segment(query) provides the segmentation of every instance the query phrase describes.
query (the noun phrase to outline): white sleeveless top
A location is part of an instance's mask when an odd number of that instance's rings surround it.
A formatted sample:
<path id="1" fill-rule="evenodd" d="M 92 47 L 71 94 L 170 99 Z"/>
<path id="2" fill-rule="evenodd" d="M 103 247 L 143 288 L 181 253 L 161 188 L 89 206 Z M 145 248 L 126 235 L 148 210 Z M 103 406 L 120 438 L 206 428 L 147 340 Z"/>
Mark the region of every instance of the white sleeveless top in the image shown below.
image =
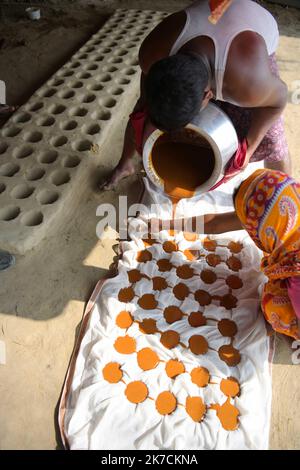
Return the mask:
<path id="1" fill-rule="evenodd" d="M 182 46 L 192 39 L 199 36 L 207 36 L 213 40 L 215 49 L 215 70 L 216 92 L 216 99 L 224 101 L 222 93 L 223 80 L 227 59 L 228 52 L 232 41 L 238 34 L 244 31 L 252 31 L 258 33 L 265 41 L 269 56 L 276 51 L 279 39 L 279 33 L 276 21 L 272 15 L 265 9 L 255 2 L 250 0 L 233 0 L 232 3 L 215 26 L 208 19 L 210 14 L 209 3 L 207 0 L 198 0 L 186 9 L 186 22 L 184 27 L 174 44 L 170 52 L 170 56 L 176 54 Z"/>

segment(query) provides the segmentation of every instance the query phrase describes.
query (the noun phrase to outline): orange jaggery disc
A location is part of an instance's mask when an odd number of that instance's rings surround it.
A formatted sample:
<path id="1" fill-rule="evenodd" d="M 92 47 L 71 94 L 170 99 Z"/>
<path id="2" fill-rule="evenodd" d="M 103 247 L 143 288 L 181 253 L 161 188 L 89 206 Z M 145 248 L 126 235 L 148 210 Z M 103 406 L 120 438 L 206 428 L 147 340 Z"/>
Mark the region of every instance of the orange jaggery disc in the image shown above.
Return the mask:
<path id="1" fill-rule="evenodd" d="M 205 306 L 210 304 L 212 300 L 212 299 L 211 295 L 207 292 L 203 290 L 199 289 L 201 290 L 197 290 L 194 295 L 195 300 L 202 306 Z"/>
<path id="2" fill-rule="evenodd" d="M 163 244 L 163 248 L 165 252 L 170 253 L 171 253 L 178 250 L 178 248 L 177 244 L 173 241 L 165 241 Z"/>
<path id="3" fill-rule="evenodd" d="M 216 250 L 217 244 L 215 240 L 212 240 L 208 238 L 207 238 L 203 241 L 203 245 L 204 249 L 208 251 L 212 251 L 212 252 Z"/>
<path id="4" fill-rule="evenodd" d="M 218 328 L 222 336 L 227 337 L 234 337 L 237 332 L 237 326 L 235 322 L 231 320 L 227 319 L 223 319 L 219 321 L 218 322 Z"/>
<path id="5" fill-rule="evenodd" d="M 168 391 L 164 391 L 159 394 L 156 399 L 155 405 L 158 412 L 162 415 L 166 415 L 170 414 L 175 410 L 177 406 L 177 402 L 176 398 L 172 393 Z"/>
<path id="6" fill-rule="evenodd" d="M 237 379 L 233 377 L 229 377 L 226 379 L 222 379 L 220 383 L 220 390 L 228 397 L 234 398 L 240 394 L 240 385 Z"/>
<path id="7" fill-rule="evenodd" d="M 143 276 L 141 272 L 137 269 L 134 269 L 127 272 L 129 282 L 133 283 L 137 282 L 141 280 Z"/>
<path id="8" fill-rule="evenodd" d="M 209 284 L 210 284 L 214 283 L 217 279 L 217 275 L 211 270 L 202 270 L 200 277 L 204 283 Z"/>
<path id="9" fill-rule="evenodd" d="M 243 283 L 241 279 L 238 276 L 234 275 L 229 275 L 226 280 L 226 284 L 232 289 L 240 289 L 242 286 L 243 288 Z"/>
<path id="10" fill-rule="evenodd" d="M 157 261 L 157 264 L 159 271 L 164 272 L 170 271 L 173 267 L 173 266 L 168 259 L 161 259 Z"/>
<path id="11" fill-rule="evenodd" d="M 206 261 L 210 266 L 215 267 L 222 262 L 220 256 L 213 253 L 211 253 L 206 256 Z"/>
<path id="12" fill-rule="evenodd" d="M 198 234 L 193 232 L 185 232 L 187 231 L 183 232 L 183 236 L 187 241 L 192 242 L 196 241 L 198 238 Z"/>
<path id="13" fill-rule="evenodd" d="M 188 285 L 187 287 L 184 283 L 180 283 L 176 285 L 175 285 L 173 289 L 174 296 L 179 300 L 183 300 L 188 296 L 190 291 L 189 290 Z"/>
<path id="14" fill-rule="evenodd" d="M 189 261 L 193 261 L 199 258 L 200 254 L 200 251 L 198 250 L 193 250 L 187 249 L 183 251 L 184 254 Z"/>
<path id="15" fill-rule="evenodd" d="M 208 370 L 204 367 L 195 367 L 191 372 L 191 381 L 198 386 L 202 388 L 207 386 L 210 380 L 210 374 Z"/>
<path id="16" fill-rule="evenodd" d="M 144 294 L 139 298 L 138 303 L 140 307 L 146 310 L 151 310 L 156 308 L 158 304 L 158 303 L 153 294 Z"/>
<path id="17" fill-rule="evenodd" d="M 144 318 L 139 324 L 139 329 L 142 333 L 147 334 L 153 334 L 158 331 L 156 324 L 156 320 L 155 320 L 151 318 Z"/>
<path id="18" fill-rule="evenodd" d="M 177 267 L 176 272 L 177 276 L 182 279 L 189 279 L 194 276 L 194 272 L 193 270 L 189 265 L 185 264 Z"/>
<path id="19" fill-rule="evenodd" d="M 228 258 L 226 262 L 227 266 L 233 271 L 238 271 L 242 268 L 242 264 L 240 260 L 236 257 L 234 256 L 232 256 Z"/>
<path id="20" fill-rule="evenodd" d="M 129 336 L 130 335 L 126 335 L 122 337 L 121 336 L 117 338 L 114 344 L 116 351 L 122 354 L 131 354 L 135 352 L 136 350 L 136 342 L 134 338 Z"/>
<path id="21" fill-rule="evenodd" d="M 132 301 L 135 295 L 134 291 L 132 287 L 121 288 L 118 294 L 118 300 L 121 302 L 127 303 Z"/>
<path id="22" fill-rule="evenodd" d="M 191 312 L 189 315 L 188 320 L 189 324 L 193 327 L 198 327 L 206 325 L 207 321 L 205 316 L 204 316 L 202 312 L 198 311 L 199 312 Z"/>
<path id="23" fill-rule="evenodd" d="M 166 368 L 165 366 L 166 373 L 170 378 L 174 378 L 181 374 L 185 372 L 185 368 L 184 364 L 180 361 L 171 359 L 166 364 Z"/>
<path id="24" fill-rule="evenodd" d="M 183 313 L 178 307 L 174 306 L 169 306 L 164 309 L 164 317 L 167 323 L 171 324 L 182 319 L 183 315 Z"/>
<path id="25" fill-rule="evenodd" d="M 146 385 L 141 381 L 133 381 L 128 384 L 125 390 L 125 394 L 128 400 L 132 403 L 137 404 L 143 402 L 148 396 L 148 389 Z"/>
<path id="26" fill-rule="evenodd" d="M 120 369 L 121 365 L 115 362 L 111 362 L 107 364 L 106 365 L 102 371 L 103 377 L 107 382 L 112 383 L 116 383 L 120 382 L 123 376 L 122 370 Z"/>
<path id="27" fill-rule="evenodd" d="M 236 253 L 240 253 L 243 248 L 243 245 L 241 243 L 232 241 L 228 244 L 228 249 L 233 253 L 238 254 Z"/>
<path id="28" fill-rule="evenodd" d="M 166 279 L 162 277 L 158 276 L 157 276 L 153 278 L 152 279 L 153 285 L 153 289 L 159 291 L 161 291 L 167 288 L 168 286 Z"/>
<path id="29" fill-rule="evenodd" d="M 176 331 L 172 330 L 167 330 L 161 334 L 161 336 L 160 340 L 163 345 L 164 346 L 168 349 L 172 349 L 178 345 L 180 341 L 180 336 Z"/>
<path id="30" fill-rule="evenodd" d="M 216 410 L 217 416 L 219 419 L 223 428 L 228 431 L 233 431 L 237 429 L 238 425 L 238 417 L 240 414 L 238 409 L 230 403 L 230 398 L 227 398 L 226 402 L 222 405 L 216 404 L 211 406 L 210 408 Z"/>
<path id="31" fill-rule="evenodd" d="M 121 328 L 125 329 L 129 328 L 132 324 L 133 322 L 133 318 L 131 314 L 129 312 L 125 311 L 122 311 L 117 315 L 116 320 L 116 325 Z"/>
<path id="32" fill-rule="evenodd" d="M 190 397 L 190 396 L 186 398 L 186 404 L 185 406 L 187 414 L 196 422 L 201 422 L 203 419 L 205 415 L 206 411 L 206 406 L 203 401 L 201 397 Z"/>
<path id="33" fill-rule="evenodd" d="M 220 359 L 226 363 L 229 367 L 233 367 L 240 363 L 241 360 L 241 356 L 239 350 L 238 350 L 231 345 L 224 345 L 219 348 L 218 352 Z"/>
<path id="34" fill-rule="evenodd" d="M 146 371 L 147 370 L 155 369 L 159 362 L 159 358 L 156 352 L 154 351 L 150 348 L 144 348 L 137 352 L 137 361 L 140 368 Z"/>
<path id="35" fill-rule="evenodd" d="M 229 310 L 236 307 L 237 303 L 237 298 L 231 294 L 227 294 L 223 296 L 222 296 L 220 301 L 220 305 Z"/>
<path id="36" fill-rule="evenodd" d="M 206 354 L 206 353 L 208 349 L 208 344 L 206 339 L 201 335 L 194 335 L 189 338 L 189 347 L 192 353 L 196 355 L 201 355 Z"/>
<path id="37" fill-rule="evenodd" d="M 152 254 L 149 250 L 145 249 L 145 250 L 140 251 L 137 253 L 136 260 L 141 263 L 144 263 L 152 260 Z"/>

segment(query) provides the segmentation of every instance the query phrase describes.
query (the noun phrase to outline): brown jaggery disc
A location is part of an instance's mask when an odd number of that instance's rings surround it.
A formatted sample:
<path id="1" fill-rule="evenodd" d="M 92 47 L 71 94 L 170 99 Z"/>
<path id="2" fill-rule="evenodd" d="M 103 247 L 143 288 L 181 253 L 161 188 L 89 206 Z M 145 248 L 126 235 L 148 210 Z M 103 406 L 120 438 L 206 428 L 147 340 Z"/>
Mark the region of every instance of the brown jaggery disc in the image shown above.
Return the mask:
<path id="1" fill-rule="evenodd" d="M 152 254 L 149 250 L 145 249 L 145 250 L 140 251 L 137 253 L 136 260 L 141 263 L 145 263 L 152 260 Z"/>
<path id="2" fill-rule="evenodd" d="M 135 352 L 136 350 L 136 342 L 134 338 L 129 336 L 130 335 L 125 335 L 125 336 L 117 338 L 114 344 L 116 351 L 122 354 L 131 354 Z"/>
<path id="3" fill-rule="evenodd" d="M 193 261 L 198 259 L 200 255 L 200 251 L 198 250 L 193 250 L 187 249 L 183 251 L 184 254 L 189 261 Z"/>
<path id="4" fill-rule="evenodd" d="M 102 371 L 103 377 L 107 382 L 112 383 L 116 383 L 120 382 L 123 376 L 122 370 L 120 369 L 121 365 L 115 362 L 111 362 L 107 364 L 106 365 Z"/>
<path id="5" fill-rule="evenodd" d="M 135 295 L 134 291 L 132 287 L 121 288 L 118 294 L 118 300 L 121 302 L 127 303 L 132 301 L 135 296 Z"/>
<path id="6" fill-rule="evenodd" d="M 188 296 L 190 292 L 188 286 L 185 285 L 187 284 L 182 283 L 178 283 L 180 284 L 175 285 L 173 289 L 174 296 L 179 300 L 183 301 Z"/>
<path id="7" fill-rule="evenodd" d="M 158 304 L 158 303 L 153 294 L 144 294 L 139 298 L 138 303 L 140 307 L 146 310 L 151 310 L 156 308 Z"/>
<path id="8" fill-rule="evenodd" d="M 139 324 L 139 329 L 142 333 L 147 334 L 153 334 L 157 332 L 158 332 L 158 330 L 156 324 L 156 320 L 155 320 L 151 318 L 144 318 Z"/>
<path id="9" fill-rule="evenodd" d="M 146 385 L 141 381 L 133 381 L 128 384 L 125 390 L 125 394 L 127 398 L 130 402 L 135 404 L 142 403 L 148 396 L 148 389 Z"/>
<path id="10" fill-rule="evenodd" d="M 240 363 L 241 359 L 241 356 L 239 350 L 235 349 L 232 345 L 224 345 L 219 348 L 218 352 L 220 359 L 226 363 L 229 367 L 233 367 Z"/>
<path id="11" fill-rule="evenodd" d="M 147 238 L 143 238 L 142 240 L 145 246 L 151 246 L 156 243 L 157 243 L 157 240 L 150 237 L 152 236 L 148 233 L 148 237 Z"/>
<path id="12" fill-rule="evenodd" d="M 195 300 L 202 306 L 205 306 L 210 304 L 212 300 L 212 299 L 211 295 L 207 292 L 203 290 L 199 289 L 201 290 L 197 290 L 194 295 Z"/>
<path id="13" fill-rule="evenodd" d="M 161 259 L 157 261 L 157 264 L 159 271 L 164 272 L 170 271 L 173 267 L 173 266 L 168 259 Z"/>
<path id="14" fill-rule="evenodd" d="M 206 256 L 206 261 L 210 266 L 215 267 L 222 262 L 220 256 L 213 253 L 211 253 Z"/>
<path id="15" fill-rule="evenodd" d="M 228 431 L 233 431 L 237 429 L 238 425 L 238 417 L 240 414 L 238 409 L 230 403 L 230 398 L 227 398 L 226 402 L 222 405 L 216 404 L 211 406 L 210 408 L 216 410 L 217 416 L 219 419 L 223 428 Z"/>
<path id="16" fill-rule="evenodd" d="M 222 336 L 226 337 L 230 337 L 232 338 L 237 332 L 237 326 L 235 322 L 231 320 L 227 319 L 223 319 L 219 321 L 218 322 L 218 328 Z"/>
<path id="17" fill-rule="evenodd" d="M 164 309 L 164 317 L 167 323 L 171 324 L 182 319 L 183 315 L 183 313 L 178 307 L 174 306 L 169 306 Z"/>
<path id="18" fill-rule="evenodd" d="M 210 284 L 214 283 L 217 279 L 217 275 L 211 270 L 202 270 L 200 277 L 204 283 L 209 284 Z"/>
<path id="19" fill-rule="evenodd" d="M 175 410 L 177 406 L 177 402 L 176 398 L 172 393 L 168 391 L 164 391 L 157 396 L 155 404 L 157 411 L 162 415 L 166 415 L 170 414 Z"/>
<path id="20" fill-rule="evenodd" d="M 226 278 L 226 284 L 232 289 L 240 289 L 242 286 L 243 288 L 243 282 L 238 276 L 234 275 L 231 275 Z"/>
<path id="21" fill-rule="evenodd" d="M 242 268 L 242 264 L 240 260 L 236 257 L 234 256 L 232 256 L 228 258 L 226 262 L 227 266 L 233 271 L 238 271 Z"/>
<path id="22" fill-rule="evenodd" d="M 122 311 L 117 315 L 116 320 L 116 325 L 121 328 L 125 329 L 129 328 L 132 324 L 133 322 L 133 318 L 131 314 L 129 312 L 125 311 Z"/>
<path id="23" fill-rule="evenodd" d="M 193 270 L 189 265 L 185 264 L 177 267 L 176 272 L 177 276 L 182 279 L 189 279 L 194 276 L 194 272 Z"/>
<path id="24" fill-rule="evenodd" d="M 237 379 L 233 377 L 229 377 L 226 379 L 222 379 L 220 383 L 220 390 L 228 397 L 235 398 L 235 397 L 240 395 L 240 385 Z"/>
<path id="25" fill-rule="evenodd" d="M 185 368 L 184 364 L 180 361 L 171 359 L 166 364 L 166 368 L 165 366 L 166 373 L 170 378 L 174 378 L 181 374 L 185 372 Z"/>
<path id="26" fill-rule="evenodd" d="M 167 330 L 161 334 L 161 336 L 160 340 L 163 345 L 164 346 L 168 349 L 172 349 L 178 345 L 180 341 L 180 336 L 176 331 L 172 330 Z"/>
<path id="27" fill-rule="evenodd" d="M 228 248 L 231 252 L 232 253 L 236 254 L 240 253 L 243 248 L 243 245 L 241 243 L 232 241 L 228 244 Z"/>
<path id="28" fill-rule="evenodd" d="M 192 353 L 196 355 L 201 355 L 206 354 L 206 353 L 208 349 L 208 344 L 206 339 L 201 335 L 194 335 L 189 338 L 189 347 Z"/>
<path id="29" fill-rule="evenodd" d="M 135 283 L 141 280 L 143 277 L 142 273 L 137 269 L 134 269 L 127 272 L 128 278 L 130 283 Z"/>
<path id="30" fill-rule="evenodd" d="M 178 248 L 177 244 L 173 241 L 165 241 L 163 244 L 163 248 L 166 253 L 171 253 L 178 250 Z"/>
<path id="31" fill-rule="evenodd" d="M 169 287 L 168 286 L 166 279 L 160 276 L 155 276 L 157 277 L 152 278 L 153 286 L 153 290 L 161 291 Z"/>
<path id="32" fill-rule="evenodd" d="M 206 325 L 207 321 L 205 316 L 204 316 L 202 312 L 198 311 L 199 312 L 191 312 L 189 315 L 188 320 L 189 324 L 193 327 L 200 327 Z"/>
<path id="33" fill-rule="evenodd" d="M 185 406 L 187 414 L 196 422 L 201 422 L 203 419 L 205 415 L 206 411 L 206 406 L 203 401 L 201 397 L 190 397 L 190 396 L 186 398 L 186 404 Z"/>
<path id="34" fill-rule="evenodd" d="M 206 238 L 203 242 L 203 246 L 205 250 L 210 251 L 212 252 L 216 250 L 217 244 L 215 240 L 212 240 L 208 238 Z"/>
<path id="35" fill-rule="evenodd" d="M 146 370 L 150 370 L 156 368 L 159 362 L 159 358 L 156 352 L 151 349 L 152 348 L 144 348 L 137 352 L 137 361 L 140 368 L 146 371 Z"/>
<path id="36" fill-rule="evenodd" d="M 198 386 L 202 388 L 207 386 L 210 380 L 210 374 L 208 370 L 204 367 L 195 367 L 191 372 L 191 381 Z"/>
<path id="37" fill-rule="evenodd" d="M 220 304 L 222 306 L 228 310 L 229 310 L 236 307 L 237 303 L 237 298 L 231 294 L 230 293 L 221 297 Z"/>

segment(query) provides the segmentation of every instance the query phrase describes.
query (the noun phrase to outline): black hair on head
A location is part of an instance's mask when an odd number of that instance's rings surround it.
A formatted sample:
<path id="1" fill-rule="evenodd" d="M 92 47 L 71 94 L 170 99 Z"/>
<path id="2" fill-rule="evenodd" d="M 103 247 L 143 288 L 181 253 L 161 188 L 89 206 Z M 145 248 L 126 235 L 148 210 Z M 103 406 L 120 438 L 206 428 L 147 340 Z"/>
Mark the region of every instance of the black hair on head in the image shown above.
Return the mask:
<path id="1" fill-rule="evenodd" d="M 145 88 L 147 105 L 150 118 L 154 125 L 163 130 L 170 131 L 180 129 L 190 122 L 200 109 L 204 94 L 205 89 L 208 83 L 208 72 L 202 59 L 194 54 L 184 53 L 180 53 L 160 60 L 152 65 L 146 78 L 145 83 Z"/>

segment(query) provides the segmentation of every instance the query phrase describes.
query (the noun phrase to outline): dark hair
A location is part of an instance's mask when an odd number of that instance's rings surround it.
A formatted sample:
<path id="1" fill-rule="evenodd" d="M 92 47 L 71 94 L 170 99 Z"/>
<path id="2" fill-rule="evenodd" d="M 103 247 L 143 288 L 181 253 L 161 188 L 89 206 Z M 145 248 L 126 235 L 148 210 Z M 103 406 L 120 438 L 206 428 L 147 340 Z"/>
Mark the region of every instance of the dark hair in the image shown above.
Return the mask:
<path id="1" fill-rule="evenodd" d="M 177 130 L 188 124 L 198 112 L 204 96 L 204 90 L 208 83 L 208 72 L 201 58 L 191 53 L 177 54 L 160 60 L 152 65 L 146 78 L 145 83 L 146 101 L 150 119 L 157 127 L 167 131 Z"/>

